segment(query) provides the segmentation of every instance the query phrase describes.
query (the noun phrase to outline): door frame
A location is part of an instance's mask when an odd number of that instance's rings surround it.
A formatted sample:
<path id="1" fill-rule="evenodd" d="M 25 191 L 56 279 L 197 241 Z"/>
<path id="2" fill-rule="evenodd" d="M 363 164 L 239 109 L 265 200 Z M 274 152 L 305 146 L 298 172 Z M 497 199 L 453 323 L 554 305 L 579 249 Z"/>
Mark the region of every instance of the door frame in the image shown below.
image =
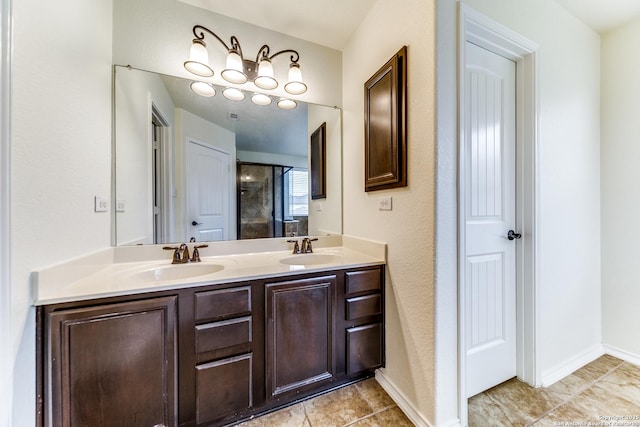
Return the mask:
<path id="1" fill-rule="evenodd" d="M 11 230 L 11 125 L 11 73 L 12 51 L 12 0 L 1 0 L 0 5 L 0 171 L 0 237 L 0 292 L 0 339 L 4 343 L 0 351 L 0 415 L 0 425 L 10 425 L 12 416 L 13 396 L 13 376 L 14 358 L 11 313 Z"/>
<path id="2" fill-rule="evenodd" d="M 466 120 L 464 109 L 466 50 L 465 45 L 467 41 L 514 61 L 516 65 L 516 226 L 524 238 L 517 242 L 516 253 L 517 378 L 536 387 L 540 384 L 540 374 L 537 369 L 537 356 L 535 350 L 538 340 L 539 298 L 537 287 L 538 269 L 537 254 L 540 235 L 537 224 L 538 214 L 537 204 L 539 187 L 538 182 L 537 139 L 538 95 L 537 80 L 538 45 L 466 5 L 461 3 L 459 9 L 458 58 L 458 254 L 458 385 L 459 415 L 462 425 L 467 425 L 466 366 L 466 314 L 464 310 L 465 292 L 463 282 L 465 277 L 465 228 L 464 224 L 465 200 L 465 160 L 464 153 Z"/>
<path id="3" fill-rule="evenodd" d="M 150 168 L 152 177 L 149 182 L 151 188 L 149 189 L 152 220 L 149 225 L 150 229 L 150 236 L 159 243 L 170 242 L 174 241 L 173 230 L 173 218 L 171 206 L 171 202 L 172 198 L 170 193 L 172 186 L 171 177 L 172 173 L 171 138 L 171 127 L 159 108 L 151 101 L 151 125 L 150 138 L 151 142 L 150 147 L 151 151 L 150 158 L 151 163 Z M 159 195 L 157 202 L 160 211 L 158 215 L 158 221 L 160 225 L 160 235 L 156 235 L 155 228 L 155 214 L 154 191 Z M 159 146 L 155 148 L 154 132 L 152 128 L 156 126 L 160 129 Z M 155 149 L 157 151 L 159 160 L 154 168 Z M 154 188 L 157 184 L 158 188 Z"/>

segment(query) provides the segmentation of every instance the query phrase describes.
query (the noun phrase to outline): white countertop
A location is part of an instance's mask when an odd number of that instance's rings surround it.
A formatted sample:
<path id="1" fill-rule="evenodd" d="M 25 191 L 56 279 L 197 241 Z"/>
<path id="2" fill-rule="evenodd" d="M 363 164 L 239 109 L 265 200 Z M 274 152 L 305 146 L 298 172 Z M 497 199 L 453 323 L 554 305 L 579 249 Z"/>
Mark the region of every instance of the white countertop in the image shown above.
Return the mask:
<path id="1" fill-rule="evenodd" d="M 112 248 L 58 265 L 36 271 L 34 275 L 34 305 L 41 305 L 142 293 L 274 277 L 293 274 L 385 264 L 386 245 L 347 236 L 329 236 L 314 242 L 314 253 L 312 260 L 316 264 L 305 264 L 306 254 L 293 255 L 290 250 L 274 250 L 290 246 L 285 239 L 209 243 L 209 248 L 200 249 L 201 262 L 171 265 L 171 251 L 162 251 L 162 247 L 157 245 Z M 188 276 L 176 279 L 171 276 Z M 191 253 L 193 244 L 188 244 Z"/>

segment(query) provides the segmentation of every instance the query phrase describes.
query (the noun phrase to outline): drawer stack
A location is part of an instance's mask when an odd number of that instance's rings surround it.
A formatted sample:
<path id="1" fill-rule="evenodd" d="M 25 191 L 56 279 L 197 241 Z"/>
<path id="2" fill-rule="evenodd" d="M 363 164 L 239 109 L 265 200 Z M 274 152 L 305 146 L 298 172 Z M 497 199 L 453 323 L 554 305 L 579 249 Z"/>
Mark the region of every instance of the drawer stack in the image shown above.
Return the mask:
<path id="1" fill-rule="evenodd" d="M 199 292 L 195 293 L 195 348 L 197 364 L 195 368 L 196 392 L 196 423 L 199 425 L 249 409 L 253 406 L 253 355 L 252 350 L 253 326 L 250 285 L 232 288 Z"/>
<path id="2" fill-rule="evenodd" d="M 346 342 L 346 375 L 354 375 L 366 370 L 378 367 L 383 364 L 383 331 L 382 324 L 383 300 L 382 296 L 383 270 L 378 268 L 347 272 L 345 276 L 345 308 Z"/>

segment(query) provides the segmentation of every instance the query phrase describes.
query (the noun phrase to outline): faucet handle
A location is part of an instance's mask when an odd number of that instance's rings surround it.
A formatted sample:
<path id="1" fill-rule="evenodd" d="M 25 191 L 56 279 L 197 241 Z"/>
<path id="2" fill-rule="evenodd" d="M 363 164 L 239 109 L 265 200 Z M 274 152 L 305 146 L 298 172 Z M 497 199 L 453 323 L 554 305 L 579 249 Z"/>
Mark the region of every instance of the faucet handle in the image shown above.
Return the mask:
<path id="1" fill-rule="evenodd" d="M 172 260 L 172 264 L 180 263 L 181 262 L 180 258 L 179 247 L 171 246 L 167 246 L 163 247 L 163 250 L 172 250 L 174 251 Z"/>
<path id="2" fill-rule="evenodd" d="M 199 253 L 199 249 L 208 247 L 208 245 L 206 244 L 203 244 L 199 245 L 195 245 L 193 249 L 192 255 L 191 262 L 199 262 L 201 261 Z"/>
<path id="3" fill-rule="evenodd" d="M 287 240 L 288 243 L 294 243 L 293 254 L 297 254 L 301 253 L 300 247 L 298 241 L 299 240 Z"/>

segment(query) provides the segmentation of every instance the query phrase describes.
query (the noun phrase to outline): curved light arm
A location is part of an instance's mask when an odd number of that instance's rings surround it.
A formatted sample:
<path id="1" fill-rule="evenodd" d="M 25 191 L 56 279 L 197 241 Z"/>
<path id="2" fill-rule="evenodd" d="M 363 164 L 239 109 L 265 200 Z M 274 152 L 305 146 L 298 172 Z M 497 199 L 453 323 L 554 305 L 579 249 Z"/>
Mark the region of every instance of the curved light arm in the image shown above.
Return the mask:
<path id="1" fill-rule="evenodd" d="M 277 52 L 270 56 L 269 55 L 270 51 L 270 47 L 265 44 L 260 49 L 257 54 L 255 63 L 259 63 L 260 59 L 265 58 L 271 60 L 277 56 L 286 53 L 292 53 L 290 59 L 292 63 L 298 63 L 300 56 L 296 50 L 288 49 Z"/>
<path id="2" fill-rule="evenodd" d="M 230 48 L 219 36 L 209 29 L 203 26 L 199 25 L 195 25 L 193 28 L 193 33 L 196 39 L 200 40 L 204 40 L 205 36 L 204 32 L 208 33 L 217 39 L 225 48 L 228 51 L 234 50 L 238 52 L 243 59 L 242 49 L 238 40 L 235 36 L 231 36 L 230 40 L 231 44 Z"/>

